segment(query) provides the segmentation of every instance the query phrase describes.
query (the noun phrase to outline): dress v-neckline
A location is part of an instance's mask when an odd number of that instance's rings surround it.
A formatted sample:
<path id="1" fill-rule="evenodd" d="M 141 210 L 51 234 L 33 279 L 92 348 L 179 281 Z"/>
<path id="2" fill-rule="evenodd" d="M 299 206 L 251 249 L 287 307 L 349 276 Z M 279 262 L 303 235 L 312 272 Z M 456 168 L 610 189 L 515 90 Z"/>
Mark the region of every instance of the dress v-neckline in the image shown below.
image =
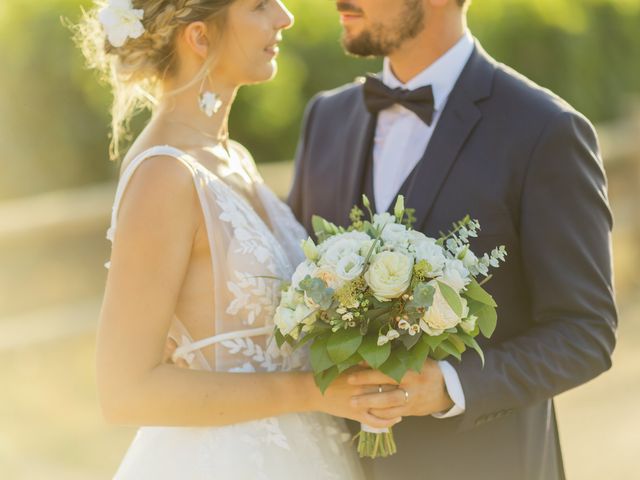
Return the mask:
<path id="1" fill-rule="evenodd" d="M 203 164 L 197 160 L 195 156 L 180 149 L 167 145 L 169 147 L 179 152 L 190 159 L 190 160 L 196 167 L 204 171 L 205 175 L 209 175 L 215 180 L 216 180 L 234 196 L 237 200 L 241 202 L 246 209 L 250 211 L 272 236 L 277 240 L 276 232 L 273 229 L 273 223 L 270 218 L 268 210 L 260 193 L 256 190 L 256 197 L 264 213 L 269 218 L 265 219 L 256 211 L 256 209 L 246 197 L 238 192 L 218 175 L 209 169 Z M 252 178 L 248 171 L 242 166 L 243 169 L 248 178 Z"/>

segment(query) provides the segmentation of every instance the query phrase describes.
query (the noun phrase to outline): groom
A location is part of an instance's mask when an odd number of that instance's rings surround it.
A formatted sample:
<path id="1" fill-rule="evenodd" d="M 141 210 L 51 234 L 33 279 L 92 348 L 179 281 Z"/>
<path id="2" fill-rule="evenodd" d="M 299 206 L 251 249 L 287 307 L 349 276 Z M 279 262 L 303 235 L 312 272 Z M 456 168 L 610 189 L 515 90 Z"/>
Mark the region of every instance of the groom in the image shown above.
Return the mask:
<path id="1" fill-rule="evenodd" d="M 490 57 L 466 29 L 466 0 L 338 0 L 345 49 L 355 55 L 385 57 L 382 74 L 316 96 L 308 106 L 297 153 L 295 181 L 288 204 L 310 232 L 313 213 L 347 226 L 350 210 L 366 193 L 380 213 L 393 208 L 393 198 L 403 193 L 408 207 L 416 208 L 416 228 L 433 237 L 467 214 L 479 220 L 483 230 L 471 247 L 480 254 L 502 243 L 509 253 L 507 261 L 486 286 L 499 305 L 497 329 L 492 339 L 482 344 L 486 359 L 484 369 L 474 351 L 464 355 L 462 363 L 427 361 L 422 374 L 408 373 L 400 385 L 410 396 L 395 388 L 378 394 L 378 384 L 392 383 L 383 374 L 368 370 L 350 374 L 350 382 L 370 386 L 357 401 L 381 418 L 405 417 L 394 429 L 399 453 L 389 458 L 368 462 L 369 479 L 423 479 L 552 480 L 565 478 L 552 398 L 595 377 L 610 367 L 617 320 L 612 288 L 610 232 L 612 221 L 607 199 L 606 184 L 593 125 L 565 102 Z"/>

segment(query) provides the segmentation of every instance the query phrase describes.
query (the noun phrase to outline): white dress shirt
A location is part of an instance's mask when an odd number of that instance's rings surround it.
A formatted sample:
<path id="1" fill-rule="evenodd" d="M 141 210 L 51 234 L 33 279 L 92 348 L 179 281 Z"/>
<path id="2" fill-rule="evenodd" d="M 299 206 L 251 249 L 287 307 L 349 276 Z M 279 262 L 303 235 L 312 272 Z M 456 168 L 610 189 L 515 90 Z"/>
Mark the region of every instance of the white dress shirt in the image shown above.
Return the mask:
<path id="1" fill-rule="evenodd" d="M 450 94 L 462 71 L 474 50 L 474 41 L 468 29 L 462 38 L 449 50 L 431 65 L 413 78 L 404 84 L 397 79 L 391 69 L 389 59 L 385 57 L 382 78 L 383 83 L 391 88 L 402 88 L 412 90 L 431 84 L 433 90 L 435 111 L 432 124 L 428 125 L 412 112 L 398 104 L 379 112 L 376 127 L 373 150 L 373 177 L 376 212 L 386 212 L 394 200 L 407 177 L 422 158 Z M 465 398 L 459 378 L 455 369 L 447 361 L 440 361 L 439 365 L 444 377 L 447 390 L 455 405 L 449 411 L 432 415 L 437 418 L 446 418 L 461 414 L 465 411 Z M 420 206 L 408 206 L 416 209 Z"/>

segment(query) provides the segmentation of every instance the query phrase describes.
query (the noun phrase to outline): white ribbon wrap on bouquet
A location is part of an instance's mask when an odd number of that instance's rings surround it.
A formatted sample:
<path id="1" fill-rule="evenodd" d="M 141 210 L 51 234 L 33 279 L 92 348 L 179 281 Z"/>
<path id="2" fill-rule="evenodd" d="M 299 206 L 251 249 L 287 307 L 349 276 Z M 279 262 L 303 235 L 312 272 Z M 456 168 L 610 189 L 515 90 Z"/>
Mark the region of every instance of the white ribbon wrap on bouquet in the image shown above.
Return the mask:
<path id="1" fill-rule="evenodd" d="M 376 434 L 390 433 L 390 429 L 388 428 L 377 428 L 371 427 L 365 424 L 361 423 L 361 430 L 364 432 Z"/>

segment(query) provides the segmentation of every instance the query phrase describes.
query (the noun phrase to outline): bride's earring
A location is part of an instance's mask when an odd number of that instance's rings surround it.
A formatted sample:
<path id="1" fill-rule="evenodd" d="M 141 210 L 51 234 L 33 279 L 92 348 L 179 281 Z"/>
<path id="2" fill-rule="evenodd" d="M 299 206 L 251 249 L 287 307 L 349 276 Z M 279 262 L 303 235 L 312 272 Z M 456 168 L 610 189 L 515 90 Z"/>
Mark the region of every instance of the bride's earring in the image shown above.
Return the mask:
<path id="1" fill-rule="evenodd" d="M 198 96 L 200 109 L 207 117 L 211 117 L 217 113 L 218 113 L 221 108 L 223 103 L 220 96 L 216 93 L 208 90 L 204 90 L 204 86 L 205 82 L 209 77 L 209 72 L 208 70 L 202 81 L 200 88 L 199 97 Z"/>

